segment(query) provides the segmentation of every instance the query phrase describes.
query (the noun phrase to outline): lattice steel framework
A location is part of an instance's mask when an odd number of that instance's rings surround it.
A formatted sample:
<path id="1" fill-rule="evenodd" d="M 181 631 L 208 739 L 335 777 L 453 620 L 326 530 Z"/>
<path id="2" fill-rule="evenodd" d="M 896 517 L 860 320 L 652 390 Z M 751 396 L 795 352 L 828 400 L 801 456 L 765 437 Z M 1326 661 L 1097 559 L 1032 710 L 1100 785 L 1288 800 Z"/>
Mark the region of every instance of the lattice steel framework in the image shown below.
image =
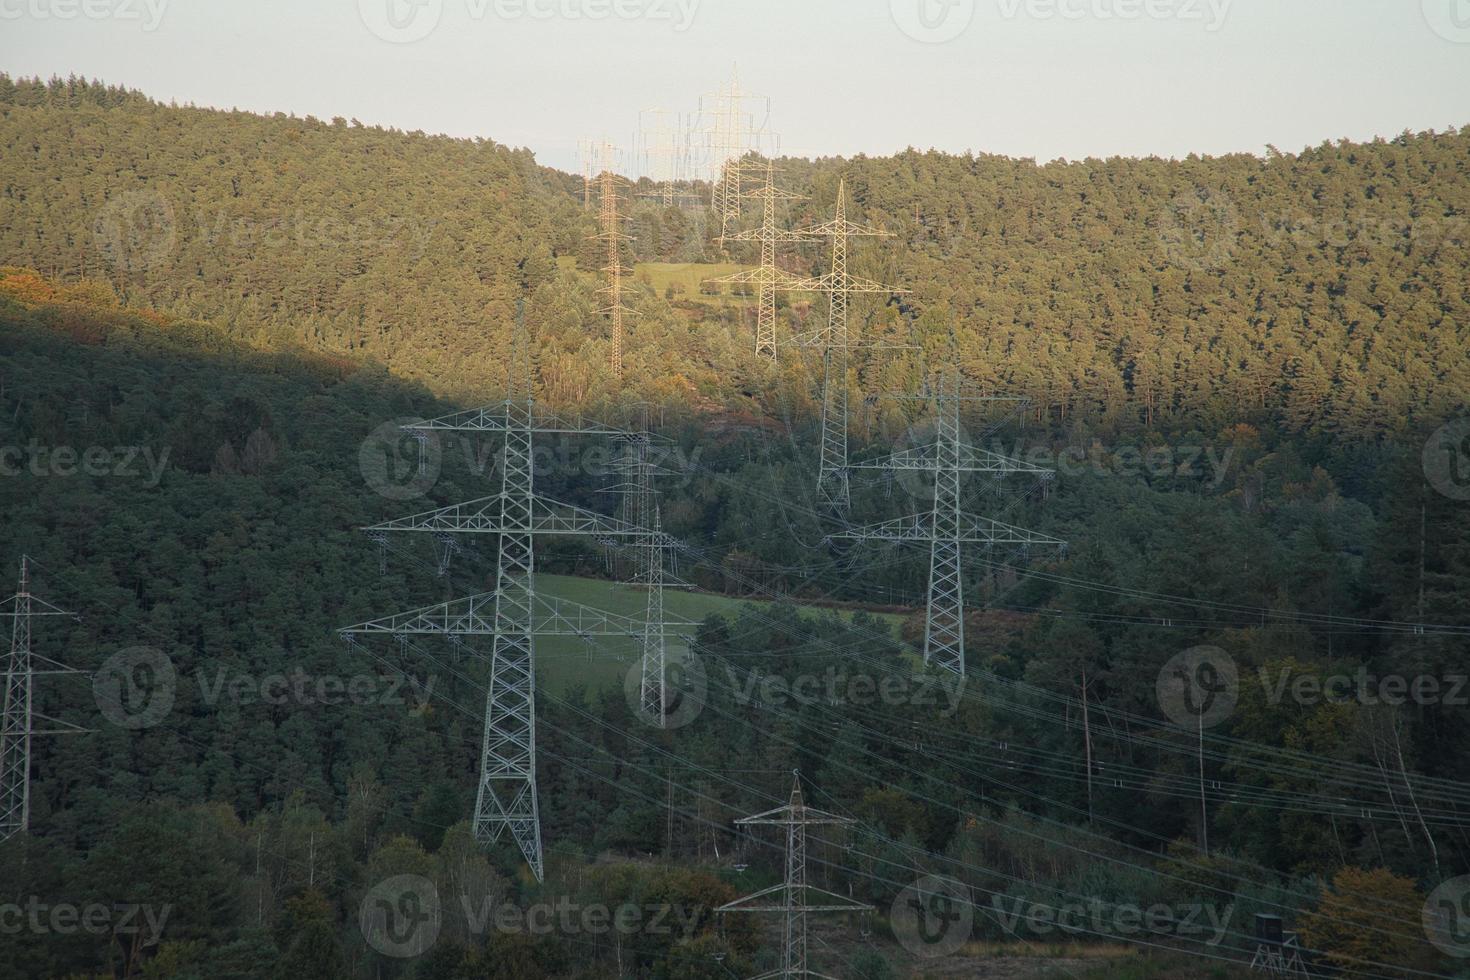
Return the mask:
<path id="1" fill-rule="evenodd" d="M 684 118 L 661 108 L 651 108 L 640 111 L 639 142 L 641 151 L 646 163 L 646 175 L 655 187 L 651 193 L 640 195 L 657 201 L 667 208 L 677 205 L 681 197 L 688 197 L 687 192 L 681 195 L 678 184 L 688 180 L 689 148 L 689 130 Z"/>
<path id="2" fill-rule="evenodd" d="M 803 232 L 806 237 L 826 236 L 830 241 L 831 253 L 830 271 L 826 275 L 801 282 L 797 288 L 826 293 L 830 299 L 827 322 L 815 331 L 792 339 L 793 345 L 818 349 L 823 357 L 822 424 L 817 489 L 820 500 L 829 515 L 843 518 L 850 508 L 850 490 L 848 474 L 848 424 L 849 394 L 847 380 L 850 350 L 861 345 L 851 342 L 848 328 L 849 298 L 854 294 L 900 294 L 908 292 L 848 274 L 848 242 L 851 237 L 887 237 L 889 232 L 853 223 L 847 219 L 845 178 L 840 181 L 833 220 Z"/>
<path id="3" fill-rule="evenodd" d="M 541 632 L 585 637 L 630 636 L 645 642 L 654 627 L 571 603 L 537 596 L 535 585 L 535 538 L 540 535 L 587 535 L 603 540 L 672 544 L 661 532 L 546 498 L 535 491 L 533 457 L 535 437 L 540 434 L 600 435 L 647 441 L 647 436 L 601 424 L 566 420 L 536 408 L 533 398 L 509 398 L 499 406 L 475 409 L 407 427 L 409 431 L 497 433 L 504 437 L 500 492 L 494 495 L 382 523 L 365 529 L 374 538 L 398 531 L 433 534 L 484 533 L 498 536 L 496 590 L 341 629 L 348 641 L 371 635 L 442 635 L 453 640 L 466 635 L 492 635 L 493 641 L 473 830 L 478 840 L 493 844 L 508 830 L 539 881 L 544 873 L 536 776 L 535 731 L 535 636 Z M 650 607 L 658 611 L 657 633 L 693 627 L 691 623 L 664 623 L 661 600 Z"/>
<path id="4" fill-rule="evenodd" d="M 606 245 L 606 264 L 601 270 L 607 274 L 607 285 L 600 291 L 608 296 L 608 306 L 598 311 L 609 317 L 609 366 L 615 378 L 622 379 L 623 373 L 624 316 L 637 313 L 622 303 L 623 281 L 632 271 L 622 262 L 623 244 L 632 238 L 622 232 L 624 218 L 619 207 L 619 187 L 626 181 L 613 172 L 613 150 L 610 144 L 603 143 L 601 155 L 601 168 L 598 179 L 600 203 L 599 212 L 599 233 L 594 237 Z"/>
<path id="5" fill-rule="evenodd" d="M 746 107 L 753 102 L 765 102 L 765 117 L 769 119 L 769 99 L 744 92 L 741 88 L 737 68 L 728 85 L 703 98 L 700 103 L 701 115 L 708 117 L 709 125 L 706 131 L 708 141 L 711 191 L 711 207 L 720 221 L 722 232 L 741 217 L 743 180 L 746 154 L 760 151 L 762 138 L 765 133 L 765 119 L 757 125 L 754 113 Z"/>
<path id="6" fill-rule="evenodd" d="M 807 915 L 820 913 L 871 912 L 873 908 L 811 885 L 807 882 L 806 859 L 806 831 L 808 827 L 822 825 L 851 825 L 853 820 L 810 807 L 804 803 L 799 774 L 795 774 L 790 802 L 783 807 L 734 821 L 739 826 L 777 826 L 785 828 L 785 878 L 783 882 L 721 906 L 716 912 L 773 913 L 783 916 L 783 934 L 781 964 L 777 969 L 760 974 L 750 980 L 773 980 L 777 978 L 833 978 L 809 969 Z"/>
<path id="7" fill-rule="evenodd" d="M 672 475 L 654 462 L 649 431 L 648 407 L 644 406 L 642 431 L 626 441 L 625 454 L 614 468 L 625 480 L 611 489 L 623 496 L 622 517 L 626 524 L 645 529 L 645 535 L 622 539 L 606 538 L 603 543 L 633 550 L 636 565 L 633 581 L 646 589 L 645 624 L 641 637 L 640 678 L 641 718 L 659 727 L 666 727 L 671 699 L 668 682 L 668 641 L 671 629 L 664 609 L 664 590 L 670 584 L 681 587 L 688 585 L 670 574 L 675 540 L 663 532 L 655 482 L 657 476 Z"/>
<path id="8" fill-rule="evenodd" d="M 754 284 L 758 291 L 755 354 L 768 356 L 774 361 L 776 356 L 775 292 L 811 289 L 810 281 L 779 270 L 776 265 L 777 245 L 810 241 L 814 235 L 808 231 L 779 228 L 776 222 L 776 205 L 778 201 L 787 202 L 803 199 L 799 195 L 777 188 L 774 182 L 775 167 L 768 159 L 764 164 L 764 181 L 762 187 L 744 195 L 761 201 L 762 220 L 758 227 L 721 236 L 721 241 L 758 242 L 760 252 L 760 266 L 727 276 L 706 280 L 709 284 Z"/>
<path id="9" fill-rule="evenodd" d="M 594 174 L 598 165 L 601 144 L 594 140 L 588 139 L 578 140 L 578 155 L 583 185 L 582 200 L 583 210 L 590 210 L 591 204 Z"/>
<path id="10" fill-rule="evenodd" d="M 36 616 L 73 616 L 30 593 L 29 559 L 23 555 L 20 564 L 18 592 L 0 605 L 0 614 L 12 618 L 12 638 L 4 678 L 3 716 L 0 720 L 0 842 L 29 829 L 31 746 L 33 736 L 59 734 L 81 734 L 83 729 L 35 711 L 33 703 L 35 677 L 43 675 L 79 673 L 65 665 L 35 653 L 32 647 L 32 619 Z"/>
<path id="11" fill-rule="evenodd" d="M 937 392 L 923 396 L 934 400 L 936 437 L 932 443 L 854 465 L 858 468 L 929 473 L 932 480 L 933 498 L 930 510 L 893 520 L 838 531 L 828 537 L 845 540 L 926 543 L 931 547 L 924 647 L 924 661 L 960 675 L 965 673 L 963 571 L 963 552 L 965 545 L 978 545 L 986 554 L 998 547 L 1012 547 L 1027 556 L 1036 550 L 1064 553 L 1066 544 L 1060 539 L 965 512 L 961 506 L 961 473 L 987 473 L 997 488 L 1015 474 L 1048 482 L 1055 474 L 1050 470 L 974 447 L 961 439 L 960 406 L 965 401 L 1017 401 L 1013 399 L 961 395 L 957 372 L 949 371 Z"/>

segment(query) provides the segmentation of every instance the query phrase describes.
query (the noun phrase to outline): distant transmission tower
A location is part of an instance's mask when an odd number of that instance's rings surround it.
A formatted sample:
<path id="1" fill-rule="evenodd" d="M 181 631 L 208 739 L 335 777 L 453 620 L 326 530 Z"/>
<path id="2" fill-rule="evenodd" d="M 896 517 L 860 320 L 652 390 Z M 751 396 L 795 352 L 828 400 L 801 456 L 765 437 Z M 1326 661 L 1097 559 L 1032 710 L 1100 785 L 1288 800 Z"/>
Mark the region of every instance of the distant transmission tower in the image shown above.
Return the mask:
<path id="1" fill-rule="evenodd" d="M 580 165 L 583 183 L 582 201 L 584 210 L 590 210 L 593 184 L 599 157 L 599 142 L 589 139 L 584 139 L 578 141 L 578 157 Z"/>
<path id="2" fill-rule="evenodd" d="M 861 345 L 851 342 L 848 326 L 849 297 L 853 294 L 900 294 L 908 291 L 887 286 L 848 274 L 848 238 L 889 236 L 889 232 L 856 224 L 847 220 L 845 178 L 839 182 L 834 218 L 829 222 L 804 231 L 804 237 L 826 236 L 831 241 L 831 265 L 828 274 L 802 283 L 801 288 L 825 293 L 830 297 L 826 326 L 792 339 L 792 345 L 818 349 L 823 359 L 821 443 L 817 490 L 826 512 L 833 517 L 844 517 L 850 508 L 850 493 L 848 463 L 848 413 L 849 395 L 847 378 L 850 350 Z"/>
<path id="3" fill-rule="evenodd" d="M 814 977 L 833 980 L 808 968 L 807 915 L 820 913 L 871 912 L 873 908 L 808 884 L 806 866 L 806 828 L 818 825 L 847 825 L 856 821 L 809 807 L 803 801 L 799 773 L 795 775 L 790 801 L 787 805 L 758 815 L 737 819 L 736 826 L 772 825 L 786 828 L 785 881 L 720 907 L 716 912 L 773 913 L 784 916 L 781 964 L 777 969 L 760 974 L 751 980 Z"/>
<path id="4" fill-rule="evenodd" d="M 493 637 L 478 790 L 473 823 L 476 839 L 493 844 L 508 829 L 538 880 L 544 875 L 536 778 L 534 637 L 538 634 L 647 638 L 650 624 L 536 594 L 534 539 L 544 535 L 576 535 L 638 543 L 649 538 L 649 529 L 542 496 L 534 489 L 533 440 L 541 434 L 583 435 L 635 439 L 634 433 L 598 423 L 566 420 L 537 408 L 531 395 L 529 365 L 514 370 L 509 397 L 501 404 L 463 412 L 407 427 L 408 431 L 496 434 L 504 437 L 500 493 L 365 528 L 372 537 L 400 531 L 434 535 L 472 533 L 497 535 L 498 552 L 495 590 L 341 629 L 349 643 L 363 636 L 393 636 L 405 642 L 418 635 L 440 636 L 462 643 L 465 636 Z M 692 623 L 660 623 L 661 628 L 691 629 Z M 518 328 L 517 349 L 524 351 L 524 329 Z"/>
<path id="5" fill-rule="evenodd" d="M 643 719 L 661 727 L 666 727 L 672 698 L 668 677 L 668 642 L 670 630 L 663 605 L 666 585 L 686 586 L 670 575 L 673 539 L 664 533 L 654 483 L 655 477 L 668 474 L 653 462 L 647 409 L 645 405 L 642 431 L 626 442 L 627 453 L 616 469 L 628 479 L 613 490 L 624 495 L 623 522 L 645 529 L 645 534 L 630 541 L 608 540 L 607 544 L 631 546 L 635 552 L 636 568 L 633 581 L 646 589 L 645 626 L 641 639 L 640 678 L 640 703 Z"/>
<path id="6" fill-rule="evenodd" d="M 595 238 L 606 245 L 606 264 L 602 270 L 607 274 L 608 284 L 601 290 L 609 297 L 608 307 L 598 311 L 608 316 L 610 341 L 609 365 L 615 377 L 621 380 L 623 373 L 624 315 L 637 313 L 622 303 L 623 279 L 632 272 L 622 261 L 623 243 L 632 239 L 622 232 L 624 218 L 619 209 L 618 187 L 626 181 L 614 173 L 614 153 L 610 144 L 603 143 L 601 155 L 601 167 L 598 180 L 600 190 L 599 231 Z"/>
<path id="7" fill-rule="evenodd" d="M 760 188 L 744 195 L 761 201 L 762 221 L 757 228 L 721 236 L 722 241 L 759 242 L 760 262 L 758 268 L 708 280 L 711 284 L 755 284 L 758 290 L 755 353 L 775 360 L 777 346 L 776 337 L 775 292 L 812 289 L 809 281 L 785 272 L 776 266 L 777 245 L 805 242 L 813 237 L 813 232 L 779 228 L 776 223 L 776 202 L 800 200 L 802 196 L 777 188 L 774 183 L 774 164 L 768 160 L 764 163 L 764 182 Z"/>
<path id="8" fill-rule="evenodd" d="M 80 673 L 73 669 L 36 653 L 32 650 L 32 617 L 37 616 L 74 616 L 31 594 L 29 578 L 29 558 L 21 558 L 18 592 L 0 604 L 0 613 L 12 618 L 12 639 L 5 672 L 3 718 L 0 722 L 0 842 L 29 829 L 31 741 L 34 735 L 82 734 L 84 729 L 39 713 L 33 707 L 34 679 L 39 675 Z"/>
<path id="9" fill-rule="evenodd" d="M 987 473 L 999 489 L 1006 477 L 1020 473 L 1048 482 L 1054 471 L 976 448 L 961 439 L 960 407 L 963 402 L 1013 401 L 1017 399 L 961 395 L 957 371 L 949 369 L 938 390 L 919 396 L 935 402 L 935 440 L 927 445 L 901 450 L 882 458 L 857 464 L 852 467 L 930 473 L 933 481 L 933 501 L 930 511 L 880 523 L 838 531 L 828 537 L 858 541 L 881 541 L 930 544 L 930 562 L 923 660 L 959 675 L 965 674 L 962 548 L 977 545 L 988 553 L 998 546 L 1017 547 L 1024 556 L 1037 548 L 1065 552 L 1065 541 L 962 511 L 960 485 L 962 473 Z"/>
<path id="10" fill-rule="evenodd" d="M 701 100 L 701 114 L 708 118 L 709 176 L 711 187 L 711 205 L 724 231 L 740 218 L 744 159 L 752 151 L 759 152 L 770 105 L 769 99 L 742 92 L 736 68 L 728 88 L 722 88 Z M 765 118 L 758 124 L 747 105 L 752 102 L 765 102 Z"/>
<path id="11" fill-rule="evenodd" d="M 640 148 L 646 160 L 646 173 L 653 185 L 653 192 L 649 196 L 657 200 L 665 207 L 673 207 L 677 201 L 675 183 L 680 177 L 680 165 L 682 158 L 682 129 L 670 123 L 668 109 L 652 108 L 640 112 Z M 645 117 L 652 124 L 646 124 Z"/>

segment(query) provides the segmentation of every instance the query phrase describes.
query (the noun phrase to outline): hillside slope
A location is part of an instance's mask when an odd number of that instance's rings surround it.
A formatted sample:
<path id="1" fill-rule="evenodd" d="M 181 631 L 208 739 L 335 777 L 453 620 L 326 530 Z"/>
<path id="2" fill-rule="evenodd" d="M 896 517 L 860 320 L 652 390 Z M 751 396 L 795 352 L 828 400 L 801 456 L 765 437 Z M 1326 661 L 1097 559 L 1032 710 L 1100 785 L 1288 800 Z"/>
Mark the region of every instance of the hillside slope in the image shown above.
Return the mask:
<path id="1" fill-rule="evenodd" d="M 891 240 L 855 245 L 854 271 L 912 292 L 854 308 L 868 335 L 944 351 L 954 330 L 960 361 L 975 380 L 1032 397 L 1043 422 L 1216 431 L 1228 421 L 1253 421 L 1326 436 L 1379 435 L 1464 402 L 1470 370 L 1470 129 L 1257 157 L 1089 160 L 1040 166 L 1029 160 L 908 152 L 894 157 L 783 161 L 782 179 L 810 197 L 787 216 L 798 225 L 826 218 L 842 175 L 864 218 L 897 233 Z M 789 356 L 778 373 L 751 361 L 745 307 L 695 302 L 671 288 L 720 254 L 705 216 L 634 200 L 629 258 L 696 264 L 666 290 L 635 281 L 626 385 L 607 375 L 592 220 L 579 201 L 580 180 L 536 166 L 529 153 L 497 145 L 306 119 L 162 106 L 136 95 L 81 82 L 0 81 L 0 158 L 5 206 L 0 212 L 0 259 L 64 278 L 105 277 L 129 300 L 214 321 L 255 344 L 301 343 L 323 351 L 364 353 L 442 393 L 476 397 L 502 384 L 504 347 L 517 297 L 528 296 L 547 398 L 588 408 L 623 397 L 702 405 L 757 402 L 808 413 L 811 366 Z M 913 356 L 886 351 L 858 358 L 860 391 L 906 386 L 914 381 Z M 817 297 L 798 296 L 782 306 L 783 332 L 823 312 Z M 819 268 L 826 257 L 813 245 L 782 260 L 802 272 Z"/>

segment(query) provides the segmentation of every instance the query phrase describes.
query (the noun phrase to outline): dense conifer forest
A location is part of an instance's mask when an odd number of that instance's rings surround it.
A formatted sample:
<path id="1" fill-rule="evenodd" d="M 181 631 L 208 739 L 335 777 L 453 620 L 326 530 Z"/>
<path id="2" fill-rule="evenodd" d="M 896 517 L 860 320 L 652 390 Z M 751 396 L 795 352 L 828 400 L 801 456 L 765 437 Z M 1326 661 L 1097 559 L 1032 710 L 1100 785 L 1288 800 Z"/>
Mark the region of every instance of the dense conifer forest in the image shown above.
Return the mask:
<path id="1" fill-rule="evenodd" d="M 358 124 L 167 105 L 99 82 L 0 78 L 0 557 L 33 556 L 33 591 L 78 617 L 37 619 L 35 649 L 85 672 L 119 662 L 175 672 L 161 719 L 116 718 L 94 677 L 50 675 L 37 686 L 38 707 L 91 732 L 36 741 L 31 823 L 43 829 L 0 845 L 6 902 L 45 895 L 114 910 L 105 929 L 1 934 L 0 977 L 719 978 L 771 968 L 755 922 L 717 920 L 713 908 L 781 879 L 775 838 L 725 835 L 731 817 L 779 805 L 799 768 L 820 805 L 858 821 L 814 846 L 813 876 L 879 911 L 849 924 L 851 976 L 908 976 L 887 915 L 916 872 L 958 873 L 995 909 L 1071 896 L 1233 909 L 1213 958 L 1175 954 L 1180 936 L 1152 936 L 1154 958 L 1114 975 L 1079 953 L 1071 976 L 1223 977 L 1251 955 L 1254 913 L 1284 914 L 1326 969 L 1456 976 L 1416 923 L 1427 893 L 1470 868 L 1470 476 L 1434 457 L 1432 434 L 1470 414 L 1470 129 L 1217 158 L 1039 161 L 932 153 L 780 161 L 792 228 L 826 221 L 843 181 L 856 214 L 893 234 L 853 244 L 854 272 L 907 290 L 853 301 L 853 327 L 875 345 L 852 356 L 850 434 L 856 459 L 889 451 L 923 426 L 923 409 L 895 396 L 953 363 L 976 391 L 1027 399 L 1016 413 L 965 418 L 976 442 L 1059 470 L 1043 489 L 1001 498 L 977 478 L 965 490 L 995 515 L 1069 541 L 1062 558 L 981 560 L 970 569 L 966 684 L 853 712 L 823 698 L 751 696 L 771 677 L 913 674 L 928 551 L 830 544 L 812 486 L 822 364 L 792 348 L 771 365 L 752 358 L 749 299 L 694 287 L 706 265 L 753 262 L 698 209 L 632 196 L 627 260 L 634 268 L 623 381 L 608 372 L 595 224 L 579 177 L 540 166 L 528 150 Z M 493 403 L 507 392 L 518 321 L 529 336 L 537 399 L 567 415 L 654 419 L 670 450 L 661 508 L 691 594 L 724 603 L 701 618 L 690 647 L 710 674 L 704 711 L 678 732 L 641 726 L 623 692 L 630 651 L 548 647 L 538 711 L 546 882 L 535 882 L 508 848 L 486 851 L 470 835 L 485 675 L 473 654 L 344 644 L 341 626 L 494 586 L 494 549 L 466 550 L 439 576 L 431 544 L 378 546 L 361 527 L 486 493 L 486 458 L 466 441 L 437 443 L 436 478 L 419 496 L 394 498 L 364 460 L 383 425 Z M 357 919 L 375 882 L 415 874 L 474 904 L 534 905 L 539 897 L 696 910 L 672 929 L 566 935 L 477 927 L 453 907 L 431 951 L 399 959 L 369 945 Z M 1238 704 L 1208 733 L 1169 724 L 1155 681 L 1179 653 L 1202 645 L 1227 650 L 1240 675 Z M 561 499 L 608 511 L 614 446 L 558 444 L 539 484 Z M 537 570 L 615 592 L 624 561 L 594 542 L 545 548 Z M 923 487 L 856 476 L 852 511 L 866 521 L 908 513 Z M 1312 696 L 1342 678 L 1433 677 L 1434 698 Z M 824 299 L 793 292 L 777 308 L 782 337 L 826 316 Z M 782 260 L 797 275 L 820 274 L 825 250 L 801 245 Z M 117 895 L 168 921 L 115 929 Z M 976 942 L 1017 942 L 1001 914 L 976 918 Z M 360 696 L 326 695 L 319 678 L 356 678 Z M 258 682 L 279 675 L 307 685 L 277 699 Z"/>

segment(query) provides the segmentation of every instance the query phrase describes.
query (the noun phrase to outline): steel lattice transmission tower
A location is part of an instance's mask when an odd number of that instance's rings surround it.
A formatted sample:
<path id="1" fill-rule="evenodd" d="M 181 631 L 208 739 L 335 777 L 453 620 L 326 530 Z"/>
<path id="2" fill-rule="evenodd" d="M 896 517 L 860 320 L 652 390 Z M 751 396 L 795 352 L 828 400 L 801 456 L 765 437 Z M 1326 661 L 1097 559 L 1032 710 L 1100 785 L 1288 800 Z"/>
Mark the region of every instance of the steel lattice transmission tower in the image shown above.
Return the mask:
<path id="1" fill-rule="evenodd" d="M 924 661 L 960 675 L 965 673 L 964 632 L 963 555 L 966 546 L 977 546 L 987 553 L 998 547 L 1016 548 L 1024 557 L 1036 549 L 1064 553 L 1066 544 L 1060 539 L 965 512 L 961 505 L 961 473 L 986 473 L 996 489 L 1004 488 L 1009 476 L 1028 476 L 1044 483 L 1053 477 L 1054 471 L 974 447 L 963 439 L 959 408 L 963 402 L 1017 402 L 1012 398 L 961 395 L 957 372 L 949 370 L 938 390 L 918 396 L 934 402 L 935 436 L 933 442 L 853 465 L 858 468 L 927 473 L 932 479 L 933 501 L 928 511 L 870 525 L 844 529 L 828 537 L 849 540 L 929 544 L 930 560 L 924 646 Z"/>
<path id="2" fill-rule="evenodd" d="M 765 120 L 757 126 L 753 113 L 746 107 L 749 102 L 765 102 L 765 118 L 769 119 L 769 99 L 743 92 L 739 82 L 738 69 L 734 69 L 729 85 L 700 100 L 701 114 L 708 117 L 709 176 L 711 187 L 711 206 L 721 223 L 722 232 L 741 217 L 742 182 L 747 154 L 760 151 L 762 137 L 765 132 Z"/>
<path id="3" fill-rule="evenodd" d="M 685 178 L 684 165 L 687 155 L 686 149 L 687 131 L 682 124 L 681 117 L 675 116 L 675 125 L 669 125 L 670 112 L 662 108 L 650 108 L 640 112 L 640 149 L 647 162 L 646 174 L 655 186 L 651 194 L 641 195 L 657 200 L 666 208 L 675 206 L 677 199 L 676 183 Z M 652 122 L 653 126 L 645 126 L 643 122 L 646 115 Z"/>
<path id="4" fill-rule="evenodd" d="M 822 825 L 851 825 L 854 820 L 809 807 L 804 803 L 799 772 L 795 777 L 789 803 L 779 808 L 735 821 L 737 826 L 777 826 L 785 828 L 785 881 L 722 906 L 716 912 L 770 913 L 783 915 L 783 935 L 781 965 L 777 969 L 760 974 L 750 980 L 816 977 L 831 980 L 827 975 L 811 970 L 808 965 L 807 916 L 811 914 L 874 911 L 872 906 L 854 902 L 837 894 L 810 885 L 806 878 L 807 827 Z"/>
<path id="5" fill-rule="evenodd" d="M 651 457 L 652 442 L 648 437 L 648 420 L 645 408 L 643 431 L 629 443 L 628 464 L 625 471 L 632 481 L 626 488 L 627 505 L 624 517 L 627 522 L 645 529 L 647 533 L 631 542 L 636 549 L 639 567 L 634 580 L 646 589 L 645 627 L 641 642 L 640 673 L 640 703 L 643 718 L 663 727 L 667 720 L 670 697 L 668 687 L 668 633 L 664 605 L 667 567 L 671 556 L 671 540 L 663 531 L 654 480 L 660 472 Z"/>
<path id="6" fill-rule="evenodd" d="M 575 535 L 636 543 L 651 536 L 644 527 L 547 498 L 534 490 L 534 438 L 545 433 L 635 439 L 637 434 L 599 423 L 567 420 L 539 409 L 529 394 L 529 369 L 502 404 L 459 413 L 407 427 L 408 431 L 473 433 L 504 436 L 499 493 L 365 528 L 371 537 L 400 532 L 434 535 L 489 534 L 497 536 L 496 590 L 341 629 L 349 643 L 362 636 L 387 635 L 405 641 L 416 635 L 442 636 L 459 642 L 464 636 L 491 635 L 492 651 L 473 832 L 479 840 L 492 844 L 508 829 L 539 881 L 544 873 L 536 780 L 535 727 L 535 635 L 542 634 L 647 638 L 650 624 L 536 594 L 535 582 L 535 539 L 544 535 Z M 660 630 L 693 628 L 691 623 L 660 623 Z"/>
<path id="7" fill-rule="evenodd" d="M 823 327 L 792 339 L 792 345 L 817 349 L 823 358 L 822 405 L 822 426 L 817 488 L 820 499 L 828 514 L 835 517 L 845 516 L 851 506 L 848 473 L 848 419 L 849 397 L 847 379 L 850 350 L 860 346 L 878 346 L 852 343 L 848 328 L 849 298 L 854 294 L 902 294 L 908 290 L 890 287 L 848 274 L 848 241 L 854 237 L 886 237 L 892 233 L 850 222 L 847 218 L 845 178 L 840 181 L 833 220 L 804 231 L 804 237 L 828 237 L 831 249 L 830 270 L 826 275 L 800 283 L 798 288 L 825 293 L 829 296 L 828 319 Z"/>
<path id="8" fill-rule="evenodd" d="M 599 233 L 594 237 L 606 245 L 606 265 L 601 268 L 608 276 L 608 284 L 600 291 L 608 296 L 608 306 L 597 312 L 608 316 L 610 344 L 609 365 L 615 377 L 621 380 L 623 373 L 624 315 L 637 313 L 622 303 L 623 281 L 632 271 L 622 262 L 623 244 L 632 238 L 622 232 L 624 218 L 619 209 L 619 187 L 626 181 L 613 172 L 613 151 L 610 144 L 604 143 L 602 147 L 601 168 L 598 179 L 600 201 L 599 216 Z"/>
<path id="9" fill-rule="evenodd" d="M 23 555 L 20 564 L 18 592 L 0 604 L 0 613 L 12 619 L 12 635 L 4 681 L 3 717 L 0 721 L 0 842 L 29 829 L 31 743 L 35 735 L 82 734 L 84 729 L 36 712 L 33 703 L 35 677 L 43 675 L 80 673 L 70 667 L 35 653 L 32 647 L 32 619 L 36 616 L 73 616 L 30 593 L 29 558 Z"/>
<path id="10" fill-rule="evenodd" d="M 775 167 L 768 159 L 764 165 L 764 181 L 762 187 L 744 195 L 761 201 L 761 224 L 756 228 L 721 236 L 721 241 L 758 242 L 760 251 L 760 266 L 727 276 L 706 280 L 709 284 L 754 284 L 758 289 L 755 352 L 758 357 L 764 355 L 776 360 L 776 333 L 775 296 L 777 291 L 794 291 L 810 289 L 809 281 L 785 272 L 776 267 L 776 253 L 778 245 L 806 242 L 814 237 L 810 231 L 778 228 L 776 221 L 776 205 L 778 201 L 786 202 L 801 200 L 801 196 L 776 187 L 774 181 Z"/>

